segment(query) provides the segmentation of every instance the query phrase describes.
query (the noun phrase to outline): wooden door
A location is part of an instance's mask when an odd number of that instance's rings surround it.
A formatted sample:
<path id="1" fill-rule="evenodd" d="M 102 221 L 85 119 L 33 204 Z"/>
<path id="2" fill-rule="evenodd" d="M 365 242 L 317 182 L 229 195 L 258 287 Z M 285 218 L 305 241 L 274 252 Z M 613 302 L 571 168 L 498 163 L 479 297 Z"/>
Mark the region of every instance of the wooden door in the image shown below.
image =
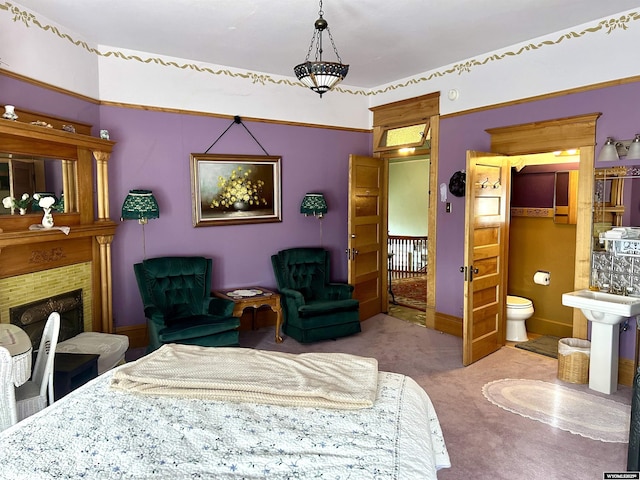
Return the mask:
<path id="1" fill-rule="evenodd" d="M 350 155 L 349 164 L 348 251 L 348 282 L 355 286 L 354 295 L 360 302 L 360 320 L 364 320 L 383 311 L 383 300 L 386 301 L 386 295 L 383 295 L 383 281 L 386 270 L 386 238 L 383 227 L 386 208 L 386 178 L 383 159 L 354 155 Z"/>
<path id="2" fill-rule="evenodd" d="M 18 199 L 25 193 L 29 194 L 31 197 L 35 192 L 35 173 L 34 164 L 31 162 L 24 162 L 15 160 L 11 160 L 11 178 L 13 191 L 12 196 Z"/>
<path id="3" fill-rule="evenodd" d="M 507 277 L 510 175 L 510 165 L 508 157 L 487 153 L 467 151 L 466 184 L 465 255 L 462 269 L 465 276 L 463 335 L 463 364 L 468 365 L 497 350 L 505 344 L 506 316 L 506 293 Z"/>

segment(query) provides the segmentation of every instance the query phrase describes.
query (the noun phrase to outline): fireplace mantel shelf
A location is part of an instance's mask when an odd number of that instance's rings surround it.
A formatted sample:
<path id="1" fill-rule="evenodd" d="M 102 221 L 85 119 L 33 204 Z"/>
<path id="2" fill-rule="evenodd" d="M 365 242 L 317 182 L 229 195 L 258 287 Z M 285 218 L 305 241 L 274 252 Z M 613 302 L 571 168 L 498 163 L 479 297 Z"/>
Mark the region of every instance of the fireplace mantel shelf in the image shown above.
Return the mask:
<path id="1" fill-rule="evenodd" d="M 48 242 L 59 240 L 88 237 L 109 236 L 114 235 L 118 224 L 110 220 L 105 220 L 89 225 L 70 225 L 70 231 L 68 235 L 58 229 L 46 230 L 22 230 L 6 231 L 0 232 L 0 254 L 3 247 Z"/>

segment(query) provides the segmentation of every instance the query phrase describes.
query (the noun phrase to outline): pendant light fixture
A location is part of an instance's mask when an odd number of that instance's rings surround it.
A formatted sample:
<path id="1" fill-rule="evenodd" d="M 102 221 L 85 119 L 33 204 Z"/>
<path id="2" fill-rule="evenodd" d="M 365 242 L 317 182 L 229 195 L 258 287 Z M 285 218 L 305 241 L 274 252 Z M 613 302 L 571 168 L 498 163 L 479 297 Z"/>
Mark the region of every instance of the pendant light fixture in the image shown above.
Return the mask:
<path id="1" fill-rule="evenodd" d="M 314 28 L 315 28 L 305 61 L 294 68 L 295 75 L 301 82 L 322 97 L 323 94 L 332 89 L 341 81 L 345 78 L 348 72 L 349 65 L 344 65 L 339 55 L 330 31 L 328 26 L 328 22 L 323 18 L 323 2 L 320 0 L 319 5 L 319 18 L 315 21 Z M 327 62 L 322 60 L 323 48 L 323 33 L 326 30 L 338 62 Z M 310 61 L 309 59 L 314 47 L 315 42 L 315 61 Z"/>

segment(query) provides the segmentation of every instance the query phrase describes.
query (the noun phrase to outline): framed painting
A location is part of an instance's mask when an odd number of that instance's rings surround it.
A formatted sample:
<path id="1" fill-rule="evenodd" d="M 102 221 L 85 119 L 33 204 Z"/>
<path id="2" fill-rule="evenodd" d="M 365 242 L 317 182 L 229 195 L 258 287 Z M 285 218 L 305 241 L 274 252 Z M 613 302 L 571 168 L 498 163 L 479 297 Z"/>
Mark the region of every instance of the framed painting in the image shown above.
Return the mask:
<path id="1" fill-rule="evenodd" d="M 252 223 L 282 222 L 281 213 L 281 157 L 271 156 L 200 154 L 191 154 L 191 166 L 193 221 L 194 227 Z"/>

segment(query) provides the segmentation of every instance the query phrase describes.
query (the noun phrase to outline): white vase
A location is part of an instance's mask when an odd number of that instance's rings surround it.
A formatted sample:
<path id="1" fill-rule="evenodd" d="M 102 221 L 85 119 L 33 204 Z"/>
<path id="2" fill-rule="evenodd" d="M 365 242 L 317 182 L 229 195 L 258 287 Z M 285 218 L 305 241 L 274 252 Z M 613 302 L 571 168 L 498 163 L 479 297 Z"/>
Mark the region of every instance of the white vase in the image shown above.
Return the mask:
<path id="1" fill-rule="evenodd" d="M 19 214 L 21 215 L 25 215 L 27 211 L 27 209 L 25 208 L 19 208 Z"/>
<path id="2" fill-rule="evenodd" d="M 5 105 L 5 113 L 3 114 L 3 118 L 10 120 L 15 120 L 19 117 L 15 113 L 15 107 L 12 105 Z"/>
<path id="3" fill-rule="evenodd" d="M 53 215 L 51 213 L 51 208 L 43 208 L 44 214 L 41 222 L 43 227 L 46 228 L 52 228 L 54 225 Z"/>

